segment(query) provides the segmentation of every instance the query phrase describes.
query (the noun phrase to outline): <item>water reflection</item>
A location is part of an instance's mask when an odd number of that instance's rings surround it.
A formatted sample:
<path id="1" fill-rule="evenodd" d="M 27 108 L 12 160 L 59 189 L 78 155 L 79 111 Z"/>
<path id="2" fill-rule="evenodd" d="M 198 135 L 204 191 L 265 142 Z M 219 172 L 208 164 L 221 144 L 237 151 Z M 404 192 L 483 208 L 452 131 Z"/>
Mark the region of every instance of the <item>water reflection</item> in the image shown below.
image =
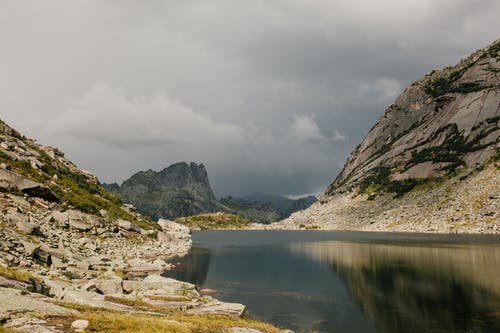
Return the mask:
<path id="1" fill-rule="evenodd" d="M 310 257 L 319 262 L 328 264 L 344 282 L 353 298 L 357 300 L 365 313 L 375 324 L 379 332 L 500 332 L 500 248 L 494 245 L 462 245 L 430 246 L 374 244 L 332 241 L 301 243 L 289 244 L 293 253 Z"/>
<path id="2" fill-rule="evenodd" d="M 193 248 L 188 255 L 181 258 L 169 260 L 172 262 L 177 263 L 177 266 L 173 269 L 165 273 L 166 276 L 183 281 L 186 281 L 202 287 L 206 280 L 212 256 L 212 250 L 205 248 Z"/>

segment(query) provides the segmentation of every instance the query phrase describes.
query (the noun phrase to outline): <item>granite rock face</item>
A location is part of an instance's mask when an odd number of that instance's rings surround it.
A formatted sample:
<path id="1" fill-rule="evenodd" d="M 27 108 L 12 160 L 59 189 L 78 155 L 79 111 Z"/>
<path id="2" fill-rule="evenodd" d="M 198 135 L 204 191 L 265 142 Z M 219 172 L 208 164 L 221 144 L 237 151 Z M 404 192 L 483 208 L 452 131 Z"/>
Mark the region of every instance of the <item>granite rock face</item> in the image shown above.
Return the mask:
<path id="1" fill-rule="evenodd" d="M 500 39 L 489 46 L 474 53 L 455 66 L 433 71 L 404 90 L 348 158 L 343 169 L 321 198 L 308 209 L 292 214 L 289 218 L 269 227 L 281 229 L 318 229 L 386 231 L 459 233 L 500 233 L 500 205 L 498 193 L 500 193 L 500 127 Z"/>
<path id="2" fill-rule="evenodd" d="M 213 212 L 225 209 L 216 199 L 210 185 L 206 169 L 203 164 L 189 163 L 181 162 L 170 166 L 158 172 L 151 170 L 138 172 L 122 183 L 122 185 L 115 184 L 103 185 L 110 191 L 116 194 L 125 202 L 133 204 L 141 214 L 148 216 L 155 221 L 160 218 L 173 219 L 183 216 L 191 216 L 206 212 Z"/>
<path id="3" fill-rule="evenodd" d="M 499 125 L 500 117 L 499 103 L 500 99 L 500 39 L 486 48 L 478 51 L 455 66 L 433 71 L 404 90 L 369 132 L 365 138 L 350 155 L 343 169 L 326 191 L 326 196 L 351 189 L 382 168 L 388 168 L 392 180 L 429 178 L 442 176 L 461 167 L 472 167 L 485 161 L 498 151 L 500 131 Z"/>

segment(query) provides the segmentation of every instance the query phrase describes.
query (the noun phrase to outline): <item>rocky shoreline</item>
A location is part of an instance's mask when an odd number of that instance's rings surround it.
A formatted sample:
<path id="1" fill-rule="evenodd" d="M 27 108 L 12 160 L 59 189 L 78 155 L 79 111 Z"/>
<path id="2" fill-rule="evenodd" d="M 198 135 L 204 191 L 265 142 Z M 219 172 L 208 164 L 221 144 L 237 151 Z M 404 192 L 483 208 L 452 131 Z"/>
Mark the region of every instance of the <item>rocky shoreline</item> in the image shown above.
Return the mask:
<path id="1" fill-rule="evenodd" d="M 394 198 L 394 194 L 380 194 L 370 199 L 368 195 L 354 192 L 339 193 L 313 204 L 309 209 L 292 214 L 288 219 L 266 226 L 251 226 L 257 229 L 300 230 L 339 230 L 362 231 L 393 232 L 444 233 L 500 234 L 500 177 L 497 163 L 492 162 L 478 169 L 463 170 L 458 176 L 436 183 L 430 183 L 421 188 L 417 188 L 401 197 Z"/>
<path id="2" fill-rule="evenodd" d="M 162 316 L 165 311 L 180 311 L 183 316 L 197 315 L 213 315 L 235 318 L 235 325 L 245 312 L 245 305 L 221 302 L 207 295 L 202 295 L 194 285 L 161 276 L 163 272 L 171 268 L 173 264 L 167 263 L 168 259 L 186 254 L 191 248 L 190 229 L 171 221 L 159 220 L 160 230 L 145 230 L 131 222 L 120 220 L 111 223 L 104 218 L 74 210 L 62 210 L 59 204 L 45 201 L 39 198 L 22 197 L 11 194 L 0 194 L 1 225 L 0 234 L 0 300 L 0 323 L 7 328 L 13 328 L 22 332 L 84 332 L 86 327 L 93 322 L 82 314 L 98 310 L 115 313 Z M 266 332 L 245 327 L 227 326 L 228 332 Z M 184 319 L 170 324 L 180 327 L 192 327 L 188 320 Z M 67 318 L 71 323 L 54 324 L 56 318 Z M 76 325 L 68 329 L 69 324 Z"/>

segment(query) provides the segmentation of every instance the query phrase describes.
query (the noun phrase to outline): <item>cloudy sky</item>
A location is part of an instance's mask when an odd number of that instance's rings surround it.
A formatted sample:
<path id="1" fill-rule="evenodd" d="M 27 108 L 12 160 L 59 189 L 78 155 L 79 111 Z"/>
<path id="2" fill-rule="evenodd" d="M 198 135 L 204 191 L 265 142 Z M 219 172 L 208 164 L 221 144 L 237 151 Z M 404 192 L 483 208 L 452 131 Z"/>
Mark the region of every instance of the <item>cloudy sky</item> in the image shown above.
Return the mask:
<path id="1" fill-rule="evenodd" d="M 0 5 L 0 117 L 11 125 L 41 143 L 56 146 L 81 167 L 94 172 L 103 182 L 122 181 L 138 170 L 158 170 L 178 161 L 203 162 L 207 167 L 216 195 L 242 195 L 256 191 L 289 195 L 320 192 L 334 179 L 348 155 L 403 88 L 432 69 L 455 63 L 473 51 L 500 37 L 500 2 L 496 0 L 220 0 L 70 0 L 1 0 Z"/>

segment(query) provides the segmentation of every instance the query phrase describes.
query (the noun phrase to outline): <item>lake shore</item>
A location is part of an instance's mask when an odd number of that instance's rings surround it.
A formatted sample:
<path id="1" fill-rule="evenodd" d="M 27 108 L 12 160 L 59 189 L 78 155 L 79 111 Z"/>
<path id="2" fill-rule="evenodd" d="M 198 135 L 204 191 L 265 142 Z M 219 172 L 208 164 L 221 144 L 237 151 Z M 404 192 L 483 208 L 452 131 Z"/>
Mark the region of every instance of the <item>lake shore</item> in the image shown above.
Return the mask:
<path id="1" fill-rule="evenodd" d="M 229 332 L 282 332 L 271 325 L 244 318 L 246 306 L 242 304 L 223 302 L 199 291 L 196 285 L 160 276 L 175 265 L 171 260 L 184 256 L 190 251 L 192 243 L 190 228 L 167 221 L 160 221 L 161 230 L 144 230 L 129 222 L 118 227 L 104 223 L 102 219 L 92 215 L 74 211 L 63 212 L 42 207 L 43 201 L 32 201 L 9 194 L 0 196 L 0 200 L 4 210 L 0 224 L 0 323 L 0 332 L 10 332 L 11 328 L 18 332 L 37 332 L 48 333 L 96 331 L 101 332 L 209 332 L 216 330 L 225 330 Z M 54 228 L 54 224 L 68 223 L 68 227 Z M 29 216 L 21 212 L 29 211 Z"/>
<path id="2" fill-rule="evenodd" d="M 491 163 L 481 170 L 463 174 L 439 183 L 429 183 L 425 187 L 416 189 L 400 197 L 394 197 L 394 194 L 379 194 L 373 198 L 366 194 L 340 193 L 315 203 L 310 208 L 293 214 L 288 218 L 282 221 L 268 225 L 259 225 L 253 224 L 250 229 L 304 230 L 308 229 L 331 230 L 437 233 L 443 233 L 500 234 L 500 175 L 495 164 Z"/>

